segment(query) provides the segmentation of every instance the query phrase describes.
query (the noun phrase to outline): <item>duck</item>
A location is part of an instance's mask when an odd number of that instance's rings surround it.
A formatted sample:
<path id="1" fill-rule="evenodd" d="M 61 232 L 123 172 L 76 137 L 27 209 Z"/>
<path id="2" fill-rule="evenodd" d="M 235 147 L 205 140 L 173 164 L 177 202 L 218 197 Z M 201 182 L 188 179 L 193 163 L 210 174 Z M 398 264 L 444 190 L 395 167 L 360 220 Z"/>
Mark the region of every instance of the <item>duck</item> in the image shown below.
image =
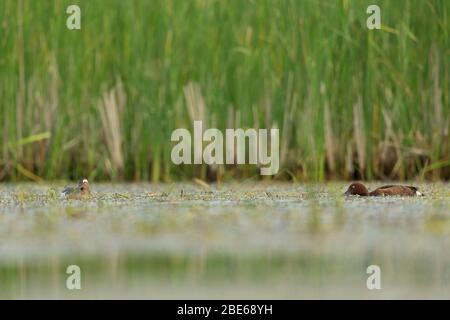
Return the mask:
<path id="1" fill-rule="evenodd" d="M 60 195 L 62 199 L 81 199 L 86 197 L 90 195 L 90 190 L 89 183 L 87 179 L 83 178 L 84 179 L 81 179 L 76 187 L 72 187 L 66 186 L 63 190 Z"/>
<path id="2" fill-rule="evenodd" d="M 394 185 L 388 185 L 380 187 L 370 192 L 368 190 L 364 184 L 357 182 L 350 184 L 347 190 L 344 194 L 346 196 L 352 195 L 367 196 L 423 196 L 423 193 L 419 192 L 417 188 L 412 186 Z"/>

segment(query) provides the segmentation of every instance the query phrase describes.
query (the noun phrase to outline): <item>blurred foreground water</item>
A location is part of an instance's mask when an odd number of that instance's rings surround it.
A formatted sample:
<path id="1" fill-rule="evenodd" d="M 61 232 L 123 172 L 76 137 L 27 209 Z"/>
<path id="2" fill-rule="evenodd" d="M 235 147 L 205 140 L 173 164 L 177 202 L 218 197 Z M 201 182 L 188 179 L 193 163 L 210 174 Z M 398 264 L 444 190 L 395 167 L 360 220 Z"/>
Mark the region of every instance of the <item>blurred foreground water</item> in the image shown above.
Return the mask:
<path id="1" fill-rule="evenodd" d="M 92 184 L 93 197 L 86 201 L 58 199 L 62 185 L 0 184 L 0 298 L 181 298 L 185 299 L 240 298 L 369 298 L 450 298 L 450 187 L 448 183 L 418 184 L 426 196 L 410 198 L 344 198 L 342 194 L 349 183 L 301 184 L 248 182 L 212 185 L 210 189 L 191 184 Z M 67 290 L 66 285 L 66 267 L 77 264 L 81 269 L 82 290 Z M 381 269 L 381 290 L 367 290 L 368 265 L 378 265 Z M 369 188 L 382 185 L 374 182 Z"/>

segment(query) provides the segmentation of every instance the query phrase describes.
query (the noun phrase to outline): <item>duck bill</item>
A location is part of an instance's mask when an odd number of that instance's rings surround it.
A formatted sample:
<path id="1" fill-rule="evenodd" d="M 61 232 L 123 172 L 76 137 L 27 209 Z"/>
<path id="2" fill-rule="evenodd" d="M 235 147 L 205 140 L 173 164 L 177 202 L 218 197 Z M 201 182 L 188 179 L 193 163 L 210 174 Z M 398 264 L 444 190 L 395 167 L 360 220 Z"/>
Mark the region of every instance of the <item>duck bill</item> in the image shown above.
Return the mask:
<path id="1" fill-rule="evenodd" d="M 350 190 L 348 190 L 342 195 L 346 196 L 350 196 L 351 195 Z"/>

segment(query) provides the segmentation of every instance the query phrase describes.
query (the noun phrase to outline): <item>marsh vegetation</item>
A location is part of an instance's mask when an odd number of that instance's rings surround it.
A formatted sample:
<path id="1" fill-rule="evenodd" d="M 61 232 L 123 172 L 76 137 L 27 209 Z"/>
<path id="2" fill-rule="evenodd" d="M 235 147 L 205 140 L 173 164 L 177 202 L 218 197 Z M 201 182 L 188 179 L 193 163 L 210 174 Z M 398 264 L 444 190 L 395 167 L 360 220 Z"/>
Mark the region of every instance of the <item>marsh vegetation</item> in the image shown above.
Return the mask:
<path id="1" fill-rule="evenodd" d="M 260 170 L 254 166 L 175 166 L 170 160 L 170 134 L 176 128 L 192 129 L 193 120 L 202 120 L 207 128 L 280 128 L 281 171 L 277 178 L 302 181 L 318 181 L 355 178 L 378 179 L 449 178 L 450 4 L 447 0 L 401 1 L 377 1 L 381 8 L 382 30 L 368 30 L 366 9 L 372 1 L 327 1 L 267 0 L 256 1 L 152 0 L 41 1 L 5 0 L 0 2 L 0 133 L 0 180 L 31 180 L 77 179 L 84 175 L 93 180 L 173 181 L 195 177 L 221 181 L 234 177 L 253 177 Z M 80 4 L 82 17 L 81 31 L 67 30 L 65 10 L 69 4 Z"/>

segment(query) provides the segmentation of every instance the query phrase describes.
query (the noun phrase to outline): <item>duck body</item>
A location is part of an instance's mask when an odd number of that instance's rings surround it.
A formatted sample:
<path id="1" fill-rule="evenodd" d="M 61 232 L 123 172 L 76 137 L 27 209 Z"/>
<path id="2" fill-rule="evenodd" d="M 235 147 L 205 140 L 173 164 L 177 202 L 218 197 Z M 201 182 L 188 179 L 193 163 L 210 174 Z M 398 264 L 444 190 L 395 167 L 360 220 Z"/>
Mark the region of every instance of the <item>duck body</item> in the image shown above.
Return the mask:
<path id="1" fill-rule="evenodd" d="M 384 186 L 380 187 L 369 193 L 369 196 L 393 196 L 397 195 L 402 196 L 420 196 L 423 194 L 418 191 L 416 187 L 411 186 L 395 185 L 386 185 L 388 186 Z"/>
<path id="2" fill-rule="evenodd" d="M 348 188 L 344 195 L 348 196 L 348 195 L 371 196 L 422 196 L 423 194 L 419 192 L 417 188 L 412 186 L 394 185 L 388 185 L 380 187 L 370 192 L 368 190 L 362 183 L 357 182 L 351 184 Z"/>
<path id="3" fill-rule="evenodd" d="M 66 186 L 63 190 L 60 195 L 61 199 L 81 199 L 89 196 L 90 192 L 89 183 L 87 179 L 81 179 L 76 187 L 72 187 Z"/>

